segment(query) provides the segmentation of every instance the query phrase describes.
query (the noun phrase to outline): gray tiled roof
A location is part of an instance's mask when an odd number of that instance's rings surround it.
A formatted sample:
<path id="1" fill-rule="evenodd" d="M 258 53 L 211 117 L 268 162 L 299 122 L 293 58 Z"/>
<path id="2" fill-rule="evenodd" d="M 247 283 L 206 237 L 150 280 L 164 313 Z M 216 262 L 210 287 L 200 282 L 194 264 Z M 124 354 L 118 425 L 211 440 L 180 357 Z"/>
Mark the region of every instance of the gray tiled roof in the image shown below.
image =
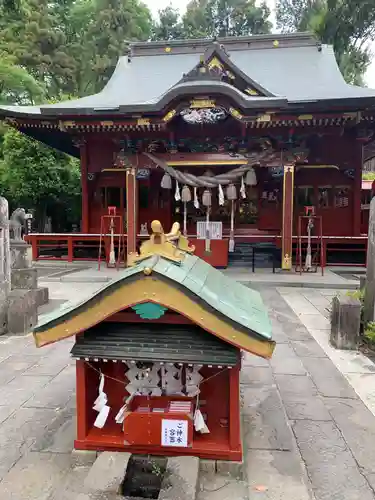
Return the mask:
<path id="1" fill-rule="evenodd" d="M 72 356 L 78 358 L 117 360 L 127 360 L 159 362 L 203 364 L 213 365 L 234 366 L 238 363 L 240 353 L 238 349 L 206 332 L 198 326 L 192 325 L 174 325 L 151 323 L 147 324 L 137 323 L 110 323 L 100 324 L 85 331 L 83 335 L 77 336 L 76 342 L 71 351 Z"/>
<path id="2" fill-rule="evenodd" d="M 348 85 L 344 80 L 340 72 L 331 46 L 320 45 L 311 37 L 305 34 L 295 34 L 231 38 L 220 40 L 232 64 L 276 98 L 287 100 L 290 107 L 300 104 L 315 103 L 320 100 L 349 101 L 356 103 L 360 107 L 360 101 L 375 104 L 375 90 Z M 211 40 L 198 40 L 134 44 L 132 57 L 121 57 L 110 80 L 101 93 L 75 100 L 38 107 L 28 107 L 16 106 L 2 107 L 4 114 L 50 115 L 68 113 L 109 113 L 151 110 L 171 91 L 181 84 L 182 76 L 192 70 L 199 62 L 200 58 L 209 48 L 215 46 Z M 245 102 L 252 104 L 254 100 L 242 96 Z M 171 52 L 165 53 L 166 44 L 171 47 Z M 276 36 L 278 40 L 278 47 L 272 45 Z M 195 88 L 199 94 L 200 88 L 199 82 Z M 270 97 L 269 105 L 276 104 Z"/>

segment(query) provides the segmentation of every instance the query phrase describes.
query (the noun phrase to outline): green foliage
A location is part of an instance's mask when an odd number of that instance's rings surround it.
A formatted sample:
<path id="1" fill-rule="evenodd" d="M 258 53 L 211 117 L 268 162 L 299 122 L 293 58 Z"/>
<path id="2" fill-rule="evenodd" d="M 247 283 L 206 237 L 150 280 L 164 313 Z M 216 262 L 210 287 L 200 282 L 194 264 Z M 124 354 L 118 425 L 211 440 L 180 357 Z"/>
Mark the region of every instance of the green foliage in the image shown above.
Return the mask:
<path id="1" fill-rule="evenodd" d="M 256 0 L 191 0 L 187 7 L 187 11 L 183 17 L 183 25 L 186 38 L 213 37 L 235 36 L 266 33 L 270 32 L 272 25 L 268 19 L 270 15 L 270 11 L 265 1 L 258 6 Z"/>
<path id="2" fill-rule="evenodd" d="M 170 6 L 159 12 L 159 20 L 155 22 L 152 34 L 152 40 L 164 40 L 216 37 L 235 36 L 265 33 L 269 33 L 272 26 L 269 20 L 270 12 L 265 1 L 258 5 L 255 0 L 191 0 L 181 20 L 178 11 Z"/>
<path id="3" fill-rule="evenodd" d="M 363 84 L 362 78 L 371 60 L 371 56 L 367 47 L 368 43 L 374 39 L 375 31 L 375 0 L 360 1 L 355 3 L 345 0 L 277 0 L 277 27 L 285 32 L 298 31 L 313 31 L 323 43 L 333 45 L 339 66 L 347 82 L 354 84 Z"/>
<path id="4" fill-rule="evenodd" d="M 366 326 L 364 332 L 365 339 L 371 344 L 375 344 L 375 322 L 369 322 Z"/>
<path id="5" fill-rule="evenodd" d="M 365 180 L 375 180 L 375 172 L 368 172 L 364 171 L 363 173 L 362 171 L 362 179 Z"/>
<path id="6" fill-rule="evenodd" d="M 12 103 L 23 104 L 28 104 L 37 102 L 43 100 L 44 89 L 40 83 L 22 67 L 15 64 L 15 60 L 6 54 L 0 55 L 0 104 Z"/>
<path id="7" fill-rule="evenodd" d="M 149 9 L 138 0 L 93 0 L 89 2 L 84 2 L 79 6 L 78 2 L 73 9 L 79 12 L 82 19 L 86 19 L 87 23 L 81 31 L 83 37 L 73 37 L 72 50 L 77 60 L 84 58 L 82 71 L 77 80 L 77 93 L 100 91 L 111 76 L 119 57 L 127 54 L 130 41 L 146 41 L 151 36 L 152 21 Z M 86 74 L 82 82 L 83 72 Z"/>
<path id="8" fill-rule="evenodd" d="M 359 290 L 349 291 L 346 294 L 346 295 L 355 299 L 359 300 L 361 306 L 360 313 L 361 329 L 363 329 L 363 325 L 364 323 L 363 319 L 364 305 L 364 301 L 365 289 L 357 289 Z"/>
<path id="9" fill-rule="evenodd" d="M 164 9 L 159 11 L 159 19 L 155 21 L 153 27 L 151 36 L 152 40 L 169 40 L 184 39 L 185 37 L 184 28 L 180 19 L 180 15 L 178 10 L 173 8 L 172 6 L 169 6 Z"/>
<path id="10" fill-rule="evenodd" d="M 64 226 L 75 223 L 79 220 L 80 193 L 80 173 L 77 161 L 68 156 L 46 147 L 34 140 L 30 139 L 10 127 L 5 133 L 2 148 L 2 160 L 0 164 L 0 182 L 2 193 L 9 198 L 12 210 L 17 206 L 35 210 L 37 220 L 43 227 L 46 216 L 51 215 L 57 227 Z"/>

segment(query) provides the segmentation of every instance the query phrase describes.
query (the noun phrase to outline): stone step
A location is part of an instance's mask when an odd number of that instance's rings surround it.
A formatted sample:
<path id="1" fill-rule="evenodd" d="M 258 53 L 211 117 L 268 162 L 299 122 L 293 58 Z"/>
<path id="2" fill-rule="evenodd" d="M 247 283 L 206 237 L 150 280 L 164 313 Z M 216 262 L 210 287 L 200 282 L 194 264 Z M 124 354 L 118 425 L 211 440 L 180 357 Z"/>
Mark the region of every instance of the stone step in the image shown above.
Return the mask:
<path id="1" fill-rule="evenodd" d="M 122 484 L 125 478 L 126 472 L 132 462 L 130 453 L 122 452 L 104 452 L 99 454 L 88 473 L 83 485 L 82 492 L 77 496 L 75 500 L 91 500 L 95 499 L 108 500 L 131 499 L 131 497 L 120 495 Z M 166 470 L 158 498 L 161 500 L 195 500 L 197 494 L 199 474 L 199 459 L 196 457 L 169 457 L 167 460 Z M 156 463 L 159 459 L 155 458 Z"/>

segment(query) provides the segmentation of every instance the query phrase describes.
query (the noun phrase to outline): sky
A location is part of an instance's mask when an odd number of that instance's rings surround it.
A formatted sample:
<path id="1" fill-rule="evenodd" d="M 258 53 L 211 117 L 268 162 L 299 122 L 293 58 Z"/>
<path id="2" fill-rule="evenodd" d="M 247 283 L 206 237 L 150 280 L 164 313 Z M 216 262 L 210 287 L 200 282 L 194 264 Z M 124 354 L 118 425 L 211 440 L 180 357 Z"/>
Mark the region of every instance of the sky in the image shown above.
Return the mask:
<path id="1" fill-rule="evenodd" d="M 158 10 L 162 9 L 166 7 L 171 4 L 173 7 L 178 8 L 182 13 L 186 8 L 186 6 L 189 0 L 143 0 L 144 3 L 146 3 L 154 15 L 157 16 Z M 372 63 L 369 68 L 365 77 L 365 81 L 368 87 L 375 89 L 375 42 L 371 48 L 374 55 L 374 59 Z M 271 10 L 274 12 L 276 0 L 266 0 Z M 274 16 L 271 16 L 271 20 L 274 21 Z"/>

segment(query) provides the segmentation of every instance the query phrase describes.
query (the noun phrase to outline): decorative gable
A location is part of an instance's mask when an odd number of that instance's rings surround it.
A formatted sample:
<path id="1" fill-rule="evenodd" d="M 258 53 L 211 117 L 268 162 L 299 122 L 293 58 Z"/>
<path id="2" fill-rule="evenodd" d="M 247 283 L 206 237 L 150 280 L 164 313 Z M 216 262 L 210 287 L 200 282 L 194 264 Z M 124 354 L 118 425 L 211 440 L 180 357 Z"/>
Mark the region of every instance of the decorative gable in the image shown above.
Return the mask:
<path id="1" fill-rule="evenodd" d="M 239 69 L 235 64 L 233 64 L 221 45 L 214 43 L 212 48 L 208 50 L 201 56 L 199 64 L 183 77 L 183 81 L 200 80 L 217 80 L 227 84 L 231 85 L 244 94 L 251 97 L 274 97 L 274 95 L 265 89 L 257 82 L 253 80 Z"/>

